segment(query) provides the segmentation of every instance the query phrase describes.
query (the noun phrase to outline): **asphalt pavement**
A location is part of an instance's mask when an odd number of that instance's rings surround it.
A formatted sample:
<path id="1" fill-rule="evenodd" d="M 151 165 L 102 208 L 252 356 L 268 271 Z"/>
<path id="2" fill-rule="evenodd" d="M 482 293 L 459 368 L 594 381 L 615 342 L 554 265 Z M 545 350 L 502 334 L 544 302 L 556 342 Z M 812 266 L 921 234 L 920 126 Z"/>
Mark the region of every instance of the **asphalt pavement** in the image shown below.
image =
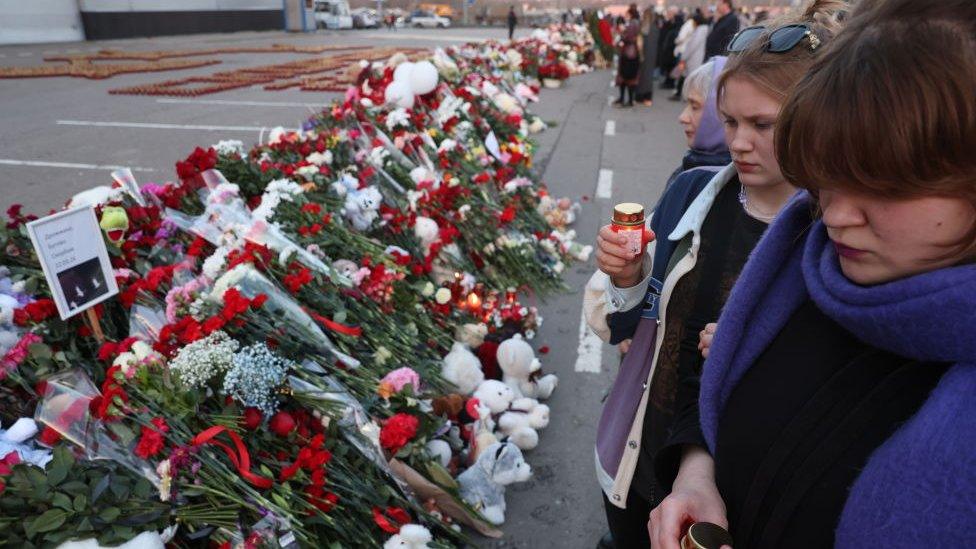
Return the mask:
<path id="1" fill-rule="evenodd" d="M 185 99 L 107 94 L 108 89 L 296 59 L 298 54 L 221 54 L 222 65 L 161 73 L 119 75 L 102 81 L 62 77 L 0 81 L 0 208 L 22 202 L 28 212 L 44 212 L 62 205 L 72 194 L 109 181 L 113 166 L 130 166 L 141 183 L 174 179 L 174 162 L 185 157 L 195 146 L 207 146 L 223 139 L 239 139 L 250 145 L 274 126 L 297 127 L 303 119 L 338 95 L 291 90 L 271 92 L 255 87 Z M 593 466 L 593 443 L 601 405 L 617 370 L 619 353 L 581 330 L 581 290 L 595 267 L 592 261 L 569 268 L 564 275 L 571 291 L 538 304 L 545 320 L 534 344 L 552 349 L 542 358 L 544 370 L 558 374 L 560 383 L 549 403 L 552 423 L 542 432 L 538 448 L 526 454 L 535 474 L 531 481 L 509 488 L 507 519 L 502 540 L 474 539 L 479 547 L 592 548 L 605 530 L 602 501 Z M 552 194 L 582 201 L 575 227 L 582 243 L 594 243 L 597 229 L 609 220 L 612 205 L 624 201 L 653 205 L 684 151 L 683 136 L 676 121 L 681 106 L 658 91 L 653 107 L 611 108 L 611 72 L 604 70 L 570 79 L 561 89 L 543 91 L 532 111 L 556 125 L 538 136 L 537 170 Z M 300 35 L 275 31 L 78 43 L 0 47 L 0 66 L 39 64 L 45 55 L 114 49 L 192 49 L 276 43 L 435 47 L 477 39 L 505 37 L 505 28 L 434 30 L 323 31 Z M 517 36 L 530 32 L 519 28 Z"/>

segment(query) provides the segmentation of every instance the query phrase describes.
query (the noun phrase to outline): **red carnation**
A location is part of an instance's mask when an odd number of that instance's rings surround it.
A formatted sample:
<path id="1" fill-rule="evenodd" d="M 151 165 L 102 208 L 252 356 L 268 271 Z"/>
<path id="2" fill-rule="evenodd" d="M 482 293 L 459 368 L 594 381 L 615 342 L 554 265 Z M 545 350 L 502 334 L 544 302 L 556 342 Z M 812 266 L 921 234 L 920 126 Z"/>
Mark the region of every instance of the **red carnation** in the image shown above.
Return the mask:
<path id="1" fill-rule="evenodd" d="M 156 428 L 143 426 L 141 432 L 141 437 L 135 448 L 134 453 L 141 458 L 148 459 L 160 453 L 165 448 L 165 441 L 163 433 L 170 431 L 168 427 L 163 419 L 158 417 L 151 420 L 152 425 Z"/>
<path id="2" fill-rule="evenodd" d="M 50 427 L 45 427 L 37 439 L 38 441 L 47 446 L 53 446 L 61 440 L 61 435 L 56 431 Z"/>
<path id="3" fill-rule="evenodd" d="M 296 422 L 290 413 L 283 411 L 278 411 L 271 419 L 269 423 L 269 429 L 280 437 L 286 437 L 295 428 Z"/>
<path id="4" fill-rule="evenodd" d="M 253 431 L 259 427 L 263 418 L 262 412 L 256 408 L 252 407 L 247 407 L 244 411 L 243 417 L 244 419 L 243 423 L 246 429 Z"/>
<path id="5" fill-rule="evenodd" d="M 398 413 L 386 420 L 381 430 L 380 437 L 380 444 L 391 453 L 395 454 L 413 438 L 416 434 L 419 426 L 419 419 L 409 414 L 402 413 Z"/>

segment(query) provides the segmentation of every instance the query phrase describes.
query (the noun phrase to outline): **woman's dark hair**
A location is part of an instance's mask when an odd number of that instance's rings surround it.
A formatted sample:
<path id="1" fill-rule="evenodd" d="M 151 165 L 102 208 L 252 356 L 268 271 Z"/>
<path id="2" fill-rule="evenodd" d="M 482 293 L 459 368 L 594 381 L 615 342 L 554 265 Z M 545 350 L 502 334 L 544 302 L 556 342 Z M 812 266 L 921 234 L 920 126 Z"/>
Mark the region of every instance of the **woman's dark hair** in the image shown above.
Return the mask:
<path id="1" fill-rule="evenodd" d="M 794 185 L 816 192 L 821 188 L 838 188 L 889 199 L 916 198 L 926 196 L 963 197 L 976 206 L 976 4 L 973 0 L 862 0 L 841 31 L 802 79 L 782 108 L 775 139 L 776 150 L 783 175 Z M 976 226 L 962 244 L 963 255 L 976 250 Z"/>

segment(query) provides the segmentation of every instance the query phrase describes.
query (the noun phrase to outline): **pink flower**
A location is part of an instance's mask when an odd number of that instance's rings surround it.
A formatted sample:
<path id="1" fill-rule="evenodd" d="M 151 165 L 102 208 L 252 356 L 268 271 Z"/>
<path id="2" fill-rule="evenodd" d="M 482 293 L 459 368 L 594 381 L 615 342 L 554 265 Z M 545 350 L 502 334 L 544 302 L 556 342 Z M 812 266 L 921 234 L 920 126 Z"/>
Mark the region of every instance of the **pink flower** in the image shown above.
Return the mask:
<path id="1" fill-rule="evenodd" d="M 6 378 L 6 374 L 14 369 L 27 357 L 30 345 L 41 342 L 43 338 L 33 333 L 26 333 L 21 338 L 0 360 L 0 379 Z"/>
<path id="2" fill-rule="evenodd" d="M 401 391 L 406 384 L 412 384 L 414 393 L 419 392 L 420 384 L 420 377 L 415 371 L 408 367 L 402 367 L 387 374 L 381 381 L 388 384 L 397 392 Z"/>

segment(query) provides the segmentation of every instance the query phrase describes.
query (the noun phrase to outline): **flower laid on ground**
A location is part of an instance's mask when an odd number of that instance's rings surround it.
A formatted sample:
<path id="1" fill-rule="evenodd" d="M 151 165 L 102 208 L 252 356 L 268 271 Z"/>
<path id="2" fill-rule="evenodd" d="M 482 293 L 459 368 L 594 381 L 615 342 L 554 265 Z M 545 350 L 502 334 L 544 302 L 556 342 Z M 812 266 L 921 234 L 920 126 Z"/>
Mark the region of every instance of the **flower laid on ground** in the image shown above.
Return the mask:
<path id="1" fill-rule="evenodd" d="M 222 392 L 232 397 L 243 405 L 255 407 L 268 416 L 273 414 L 278 406 L 274 393 L 284 382 L 289 365 L 287 361 L 271 352 L 264 343 L 257 343 L 242 349 L 233 355 L 231 367 L 225 376 Z"/>
<path id="2" fill-rule="evenodd" d="M 192 388 L 204 386 L 212 379 L 229 371 L 234 364 L 235 354 L 239 348 L 239 343 L 228 336 L 225 332 L 218 330 L 204 338 L 193 342 L 180 349 L 176 356 L 169 362 L 169 368 L 185 386 Z"/>

